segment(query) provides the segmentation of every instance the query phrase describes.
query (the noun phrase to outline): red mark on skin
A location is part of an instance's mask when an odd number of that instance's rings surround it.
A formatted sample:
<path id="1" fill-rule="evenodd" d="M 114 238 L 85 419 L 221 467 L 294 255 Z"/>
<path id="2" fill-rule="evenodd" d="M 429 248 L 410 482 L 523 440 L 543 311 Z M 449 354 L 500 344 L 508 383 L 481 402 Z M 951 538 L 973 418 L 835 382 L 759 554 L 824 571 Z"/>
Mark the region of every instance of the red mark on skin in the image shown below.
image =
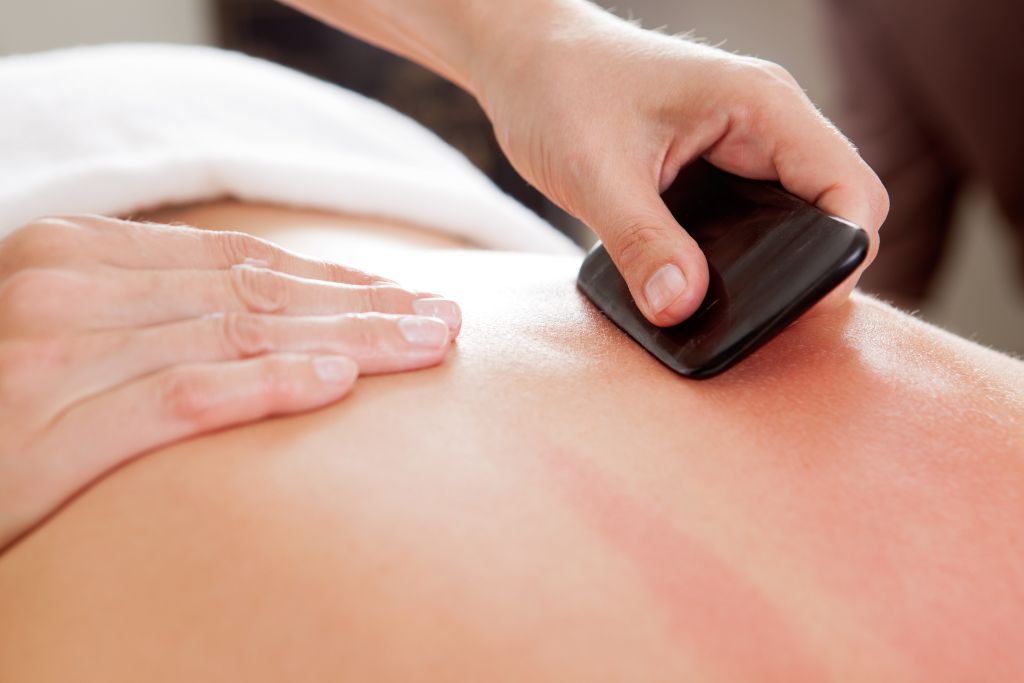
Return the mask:
<path id="1" fill-rule="evenodd" d="M 614 487 L 607 477 L 588 460 L 561 449 L 545 452 L 541 456 L 569 503 L 608 546 L 629 559 L 668 616 L 673 638 L 727 680 L 760 681 L 820 681 L 829 678 L 825 670 L 814 659 L 779 611 L 743 576 L 708 549 Z"/>

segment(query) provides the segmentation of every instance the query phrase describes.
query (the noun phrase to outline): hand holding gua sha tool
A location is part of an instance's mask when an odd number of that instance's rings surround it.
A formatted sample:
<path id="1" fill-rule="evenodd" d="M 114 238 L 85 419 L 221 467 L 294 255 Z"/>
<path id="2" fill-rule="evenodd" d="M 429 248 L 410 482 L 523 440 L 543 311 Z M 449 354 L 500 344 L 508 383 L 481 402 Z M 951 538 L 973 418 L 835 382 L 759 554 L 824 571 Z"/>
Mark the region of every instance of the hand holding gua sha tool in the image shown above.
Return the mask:
<path id="1" fill-rule="evenodd" d="M 661 362 L 681 375 L 699 379 L 714 376 L 733 366 L 778 334 L 848 277 L 866 259 L 869 243 L 867 232 L 849 222 L 828 215 L 782 189 L 777 183 L 744 179 L 719 170 L 702 159 L 683 169 L 662 197 L 675 218 L 697 242 L 707 258 L 710 277 L 707 295 L 695 313 L 679 325 L 662 329 L 648 322 L 635 304 L 624 281 L 601 242 L 587 255 L 579 273 L 578 288 L 612 321 Z"/>

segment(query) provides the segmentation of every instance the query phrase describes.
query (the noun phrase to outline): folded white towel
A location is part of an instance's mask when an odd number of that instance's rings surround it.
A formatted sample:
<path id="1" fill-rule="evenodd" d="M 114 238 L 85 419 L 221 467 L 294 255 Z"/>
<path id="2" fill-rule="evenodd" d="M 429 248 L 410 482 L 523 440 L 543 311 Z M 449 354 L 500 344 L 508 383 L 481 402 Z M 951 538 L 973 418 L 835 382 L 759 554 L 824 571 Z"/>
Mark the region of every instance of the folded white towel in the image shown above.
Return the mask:
<path id="1" fill-rule="evenodd" d="M 110 45 L 0 58 L 0 237 L 37 216 L 66 213 L 125 215 L 166 204 L 194 202 L 223 197 L 387 217 L 415 223 L 489 248 L 564 253 L 580 251 L 567 238 L 502 192 L 455 150 L 416 122 L 375 101 L 262 60 L 210 48 L 161 45 Z"/>

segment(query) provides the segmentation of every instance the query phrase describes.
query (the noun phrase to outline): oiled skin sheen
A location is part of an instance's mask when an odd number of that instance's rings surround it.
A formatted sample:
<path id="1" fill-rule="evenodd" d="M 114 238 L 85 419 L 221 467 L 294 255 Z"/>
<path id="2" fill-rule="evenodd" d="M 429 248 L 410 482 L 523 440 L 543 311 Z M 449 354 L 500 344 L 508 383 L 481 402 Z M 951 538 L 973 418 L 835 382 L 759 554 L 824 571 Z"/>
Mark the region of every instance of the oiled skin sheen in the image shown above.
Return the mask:
<path id="1" fill-rule="evenodd" d="M 361 380 L 352 397 L 329 409 L 224 432 L 149 454 L 100 481 L 0 558 L 0 681 L 541 680 L 856 680 L 1024 680 L 1024 370 L 1022 364 L 931 328 L 861 296 L 840 312 L 801 321 L 742 365 L 714 380 L 694 383 L 671 374 L 621 335 L 574 291 L 575 259 L 456 251 L 360 250 L 353 239 L 331 252 L 331 233 L 275 231 L 273 224 L 310 225 L 310 216 L 266 209 L 266 234 L 288 245 L 323 245 L 322 254 L 458 300 L 465 320 L 457 348 L 440 368 Z"/>

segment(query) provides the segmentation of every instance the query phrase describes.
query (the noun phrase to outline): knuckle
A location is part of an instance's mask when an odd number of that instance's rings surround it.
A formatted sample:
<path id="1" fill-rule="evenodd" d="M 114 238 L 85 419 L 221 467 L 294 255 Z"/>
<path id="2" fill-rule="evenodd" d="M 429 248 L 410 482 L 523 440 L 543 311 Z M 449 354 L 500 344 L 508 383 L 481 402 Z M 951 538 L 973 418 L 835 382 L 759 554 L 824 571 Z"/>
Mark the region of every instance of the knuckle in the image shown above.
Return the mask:
<path id="1" fill-rule="evenodd" d="M 625 224 L 618 228 L 615 242 L 616 256 L 623 269 L 627 270 L 649 258 L 650 250 L 662 237 L 662 230 L 648 222 L 634 221 Z"/>
<path id="2" fill-rule="evenodd" d="M 794 100 L 801 102 L 803 107 L 810 106 L 803 90 L 785 68 L 775 63 L 757 59 L 746 60 L 738 76 L 732 81 L 738 90 L 732 91 L 737 95 L 729 106 L 734 117 L 748 128 L 755 130 L 760 126 L 768 125 L 792 113 L 794 106 Z"/>
<path id="3" fill-rule="evenodd" d="M 71 216 L 57 216 L 58 219 L 68 220 L 81 228 L 85 228 L 97 230 L 119 230 L 138 225 L 131 221 L 104 215 L 94 214 L 79 214 Z"/>
<path id="4" fill-rule="evenodd" d="M 38 218 L 30 223 L 23 229 L 32 232 L 39 232 L 54 231 L 54 234 L 62 235 L 66 234 L 77 233 L 83 230 L 90 217 L 87 215 L 50 215 Z"/>
<path id="5" fill-rule="evenodd" d="M 797 81 L 787 69 L 776 62 L 756 58 L 749 61 L 750 73 L 755 80 L 766 85 L 786 85 L 787 87 L 797 85 Z"/>
<path id="6" fill-rule="evenodd" d="M 301 392 L 296 370 L 305 363 L 305 359 L 295 354 L 280 354 L 282 355 L 266 358 L 261 362 L 259 379 L 256 383 L 256 390 L 267 405 L 276 405 Z"/>
<path id="7" fill-rule="evenodd" d="M 252 312 L 271 313 L 276 313 L 285 309 L 289 302 L 289 289 L 287 280 L 279 274 L 266 268 L 257 268 L 249 266 L 237 266 L 231 269 L 231 278 L 236 294 L 243 304 Z"/>
<path id="8" fill-rule="evenodd" d="M 183 424 L 197 433 L 220 427 L 228 422 L 237 420 L 237 414 L 231 410 L 226 411 L 225 394 L 218 390 L 216 376 L 190 368 L 176 368 L 164 374 L 157 382 L 157 410 L 163 419 Z M 301 392 L 300 376 L 295 371 L 300 364 L 294 361 L 298 356 L 282 354 L 283 356 L 260 359 L 252 374 L 245 381 L 245 401 L 251 405 L 247 410 L 250 418 L 271 414 L 277 406 L 284 405 Z M 237 388 L 231 391 L 231 396 L 237 396 Z"/>
<path id="9" fill-rule="evenodd" d="M 385 278 L 354 268 L 342 265 L 329 260 L 322 260 L 317 262 L 317 266 L 321 270 L 322 274 L 321 278 L 329 282 L 353 284 L 386 283 L 391 281 Z"/>
<path id="10" fill-rule="evenodd" d="M 365 306 L 367 311 L 403 311 L 411 308 L 410 302 L 412 295 L 401 288 L 393 285 L 383 284 L 376 284 L 365 287 Z"/>
<path id="11" fill-rule="evenodd" d="M 267 321 L 261 316 L 245 313 L 228 313 L 220 319 L 220 328 L 221 338 L 230 356 L 245 358 L 265 353 L 273 347 L 270 341 Z"/>
<path id="12" fill-rule="evenodd" d="M 256 261 L 271 267 L 276 253 L 274 249 L 269 243 L 242 232 L 227 231 L 205 233 L 229 264 L 239 264 Z"/>
<path id="13" fill-rule="evenodd" d="M 320 263 L 326 280 L 330 282 L 343 283 L 348 281 L 354 275 L 364 275 L 361 273 L 347 268 L 337 263 L 330 261 L 322 261 Z"/>
<path id="14" fill-rule="evenodd" d="M 80 220 L 72 217 L 45 217 L 37 220 L 17 230 L 9 237 L 7 246 L 16 256 L 17 261 L 23 266 L 52 261 L 55 257 L 67 252 L 68 248 L 78 243 L 85 230 Z"/>
<path id="15" fill-rule="evenodd" d="M 157 399 L 158 409 L 165 418 L 185 423 L 193 427 L 201 428 L 210 424 L 210 410 L 213 405 L 212 395 L 203 377 L 197 373 L 189 370 L 176 369 L 168 372 L 159 381 Z"/>

